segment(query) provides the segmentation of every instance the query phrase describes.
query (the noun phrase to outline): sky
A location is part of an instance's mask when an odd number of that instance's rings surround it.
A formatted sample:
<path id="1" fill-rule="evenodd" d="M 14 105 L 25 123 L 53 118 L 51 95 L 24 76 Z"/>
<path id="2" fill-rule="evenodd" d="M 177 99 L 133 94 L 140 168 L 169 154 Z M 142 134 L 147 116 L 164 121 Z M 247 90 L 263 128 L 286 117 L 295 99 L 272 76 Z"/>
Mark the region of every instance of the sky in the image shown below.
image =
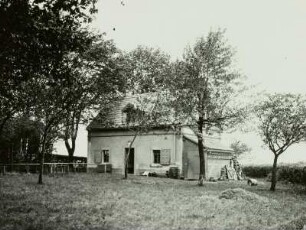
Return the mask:
<path id="1" fill-rule="evenodd" d="M 181 58 L 186 47 L 194 44 L 197 38 L 207 35 L 210 30 L 225 29 L 225 36 L 230 44 L 236 50 L 235 61 L 235 66 L 246 78 L 246 85 L 255 85 L 258 92 L 278 92 L 305 93 L 306 85 L 305 75 L 306 71 L 306 0 L 191 0 L 99 0 L 97 4 L 98 12 L 93 23 L 92 28 L 100 32 L 106 32 L 106 39 L 113 39 L 118 48 L 125 51 L 130 51 L 139 45 L 143 45 L 155 48 L 159 48 L 170 55 L 173 60 Z M 273 155 L 266 149 L 262 148 L 262 142 L 256 134 L 252 133 L 235 133 L 227 134 L 225 139 L 229 143 L 234 140 L 241 140 L 252 147 L 252 152 L 241 159 L 246 163 L 272 163 Z M 306 143 L 290 147 L 278 161 L 292 163 L 306 160 Z M 87 152 L 87 132 L 82 127 L 78 143 L 79 147 L 76 154 L 86 156 Z M 59 144 L 58 152 L 63 152 L 63 145 Z"/>

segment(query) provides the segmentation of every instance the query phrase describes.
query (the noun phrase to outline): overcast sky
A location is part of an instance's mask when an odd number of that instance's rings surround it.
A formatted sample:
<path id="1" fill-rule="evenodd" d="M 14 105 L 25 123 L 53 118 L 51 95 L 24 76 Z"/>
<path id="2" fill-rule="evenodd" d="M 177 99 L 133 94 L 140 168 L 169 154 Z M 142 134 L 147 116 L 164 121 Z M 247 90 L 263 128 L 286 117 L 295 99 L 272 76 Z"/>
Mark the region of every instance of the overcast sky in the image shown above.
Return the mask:
<path id="1" fill-rule="evenodd" d="M 134 49 L 139 45 L 144 45 L 158 48 L 171 55 L 173 60 L 181 57 L 186 46 L 191 45 L 201 36 L 206 36 L 209 30 L 226 29 L 226 36 L 228 43 L 236 49 L 236 66 L 247 78 L 247 84 L 256 84 L 258 91 L 277 92 L 305 93 L 306 83 L 305 77 L 306 69 L 306 1 L 300 0 L 214 0 L 128 0 L 99 0 L 97 6 L 99 11 L 92 26 L 101 32 L 105 32 L 108 39 L 113 39 L 119 49 L 127 51 Z M 239 136 L 232 136 L 233 139 L 241 139 L 252 147 L 253 151 L 249 160 L 256 162 L 272 162 L 272 154 L 261 148 L 260 139 L 253 134 L 244 134 Z M 290 147 L 281 157 L 279 161 L 292 162 L 306 160 L 306 144 Z M 83 131 L 80 138 L 78 155 L 86 155 L 86 132 Z"/>

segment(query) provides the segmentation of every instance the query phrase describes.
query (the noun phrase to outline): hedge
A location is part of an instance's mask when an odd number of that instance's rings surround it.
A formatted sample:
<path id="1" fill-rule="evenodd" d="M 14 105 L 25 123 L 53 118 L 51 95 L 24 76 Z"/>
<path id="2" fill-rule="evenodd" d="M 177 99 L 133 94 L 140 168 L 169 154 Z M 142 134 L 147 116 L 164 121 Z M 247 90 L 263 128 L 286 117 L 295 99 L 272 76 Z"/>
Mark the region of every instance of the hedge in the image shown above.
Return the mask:
<path id="1" fill-rule="evenodd" d="M 306 166 L 304 165 L 293 166 L 289 165 L 283 165 L 278 167 L 277 172 L 277 179 L 281 181 L 287 181 L 292 183 L 305 184 L 306 186 Z M 243 167 L 243 173 L 244 173 L 246 177 L 263 178 L 265 178 L 270 179 L 272 170 L 272 166 L 247 166 Z"/>

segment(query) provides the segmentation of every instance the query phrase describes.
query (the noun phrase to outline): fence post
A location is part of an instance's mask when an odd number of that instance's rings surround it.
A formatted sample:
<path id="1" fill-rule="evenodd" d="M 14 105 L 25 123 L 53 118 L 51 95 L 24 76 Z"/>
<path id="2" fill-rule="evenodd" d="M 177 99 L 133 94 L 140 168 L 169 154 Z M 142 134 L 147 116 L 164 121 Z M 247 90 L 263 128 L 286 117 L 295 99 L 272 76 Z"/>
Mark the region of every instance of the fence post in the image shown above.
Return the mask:
<path id="1" fill-rule="evenodd" d="M 50 176 L 53 176 L 53 165 L 50 165 Z"/>

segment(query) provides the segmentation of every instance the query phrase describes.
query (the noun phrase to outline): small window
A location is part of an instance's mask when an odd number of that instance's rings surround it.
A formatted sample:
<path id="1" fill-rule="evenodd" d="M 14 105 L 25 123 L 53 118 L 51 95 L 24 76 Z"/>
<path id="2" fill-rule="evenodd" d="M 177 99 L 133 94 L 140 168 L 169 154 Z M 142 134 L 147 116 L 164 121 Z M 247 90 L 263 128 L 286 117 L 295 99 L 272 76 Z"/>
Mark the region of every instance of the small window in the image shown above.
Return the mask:
<path id="1" fill-rule="evenodd" d="M 141 110 L 134 105 L 130 103 L 126 105 L 122 111 L 122 123 L 124 123 L 128 125 L 134 125 L 139 122 L 143 119 L 144 119 L 145 112 Z"/>
<path id="2" fill-rule="evenodd" d="M 160 150 L 153 150 L 153 155 L 154 159 L 153 163 L 160 164 Z"/>
<path id="3" fill-rule="evenodd" d="M 102 150 L 103 160 L 104 163 L 109 163 L 109 150 Z"/>

